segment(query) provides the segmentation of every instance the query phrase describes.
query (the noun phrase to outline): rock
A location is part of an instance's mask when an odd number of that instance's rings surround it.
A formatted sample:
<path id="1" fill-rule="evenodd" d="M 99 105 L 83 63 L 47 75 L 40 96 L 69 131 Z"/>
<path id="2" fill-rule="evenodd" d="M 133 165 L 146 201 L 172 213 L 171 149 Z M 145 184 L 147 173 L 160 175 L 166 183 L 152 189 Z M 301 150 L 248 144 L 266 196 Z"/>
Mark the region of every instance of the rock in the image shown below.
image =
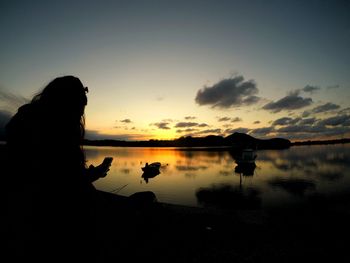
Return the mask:
<path id="1" fill-rule="evenodd" d="M 151 191 L 143 191 L 141 192 L 137 192 L 129 196 L 129 200 L 132 205 L 139 206 L 146 206 L 151 205 L 155 203 L 157 203 L 157 198 L 155 194 Z"/>

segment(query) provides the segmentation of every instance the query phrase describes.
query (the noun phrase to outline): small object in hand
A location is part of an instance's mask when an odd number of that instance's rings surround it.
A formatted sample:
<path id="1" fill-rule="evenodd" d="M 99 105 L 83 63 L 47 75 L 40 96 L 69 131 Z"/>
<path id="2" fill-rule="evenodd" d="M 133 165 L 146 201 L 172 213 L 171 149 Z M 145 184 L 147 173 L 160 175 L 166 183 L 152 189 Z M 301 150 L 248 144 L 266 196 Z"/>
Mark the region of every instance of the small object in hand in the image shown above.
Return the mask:
<path id="1" fill-rule="evenodd" d="M 110 165 L 112 163 L 113 159 L 113 157 L 105 157 L 103 161 L 103 164 L 107 164 Z"/>

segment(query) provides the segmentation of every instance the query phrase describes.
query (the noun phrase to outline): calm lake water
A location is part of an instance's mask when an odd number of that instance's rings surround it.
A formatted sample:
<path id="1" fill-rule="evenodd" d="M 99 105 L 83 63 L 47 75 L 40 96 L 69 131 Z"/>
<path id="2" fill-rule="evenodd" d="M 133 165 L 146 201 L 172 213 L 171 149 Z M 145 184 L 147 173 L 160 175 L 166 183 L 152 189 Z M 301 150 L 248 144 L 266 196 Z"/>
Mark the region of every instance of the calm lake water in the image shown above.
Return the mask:
<path id="1" fill-rule="evenodd" d="M 114 160 L 108 175 L 95 183 L 96 188 L 109 192 L 127 196 L 140 191 L 153 191 L 160 202 L 192 206 L 247 207 L 265 207 L 299 203 L 312 196 L 327 196 L 347 192 L 350 188 L 350 144 L 307 146 L 295 146 L 285 150 L 257 150 L 256 167 L 250 171 L 237 171 L 235 160 L 230 152 L 225 150 L 196 149 L 162 148 L 103 147 L 86 146 L 85 148 L 88 164 L 99 164 L 105 156 L 113 156 Z M 142 167 L 147 163 L 161 162 L 160 174 L 146 180 L 142 176 Z"/>

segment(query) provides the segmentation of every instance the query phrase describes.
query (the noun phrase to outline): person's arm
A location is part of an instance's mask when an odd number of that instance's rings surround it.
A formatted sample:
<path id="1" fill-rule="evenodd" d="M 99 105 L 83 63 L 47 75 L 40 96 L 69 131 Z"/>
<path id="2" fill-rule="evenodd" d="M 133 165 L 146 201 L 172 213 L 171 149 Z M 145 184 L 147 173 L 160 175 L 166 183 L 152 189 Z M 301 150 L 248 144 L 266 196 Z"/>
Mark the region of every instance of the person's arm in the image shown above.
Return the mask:
<path id="1" fill-rule="evenodd" d="M 97 180 L 106 176 L 108 172 L 111 165 L 113 159 L 110 157 L 106 157 L 102 163 L 96 167 L 92 165 L 91 164 L 87 170 L 86 168 L 86 174 L 89 178 L 90 181 L 93 182 Z"/>

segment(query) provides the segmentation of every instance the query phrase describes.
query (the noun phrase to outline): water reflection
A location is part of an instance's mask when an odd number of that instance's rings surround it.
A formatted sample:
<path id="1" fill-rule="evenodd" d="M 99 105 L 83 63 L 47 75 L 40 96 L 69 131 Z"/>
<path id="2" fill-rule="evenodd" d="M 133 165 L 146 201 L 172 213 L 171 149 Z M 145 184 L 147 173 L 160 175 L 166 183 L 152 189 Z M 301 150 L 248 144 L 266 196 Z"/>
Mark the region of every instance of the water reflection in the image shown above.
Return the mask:
<path id="1" fill-rule="evenodd" d="M 159 201 L 192 206 L 201 206 L 212 205 L 237 207 L 236 201 L 240 200 L 240 205 L 252 202 L 252 196 L 260 199 L 261 206 L 276 205 L 283 205 L 294 200 L 302 200 L 315 195 L 329 196 L 338 193 L 342 193 L 350 189 L 350 145 L 324 145 L 320 146 L 299 146 L 284 150 L 265 150 L 257 151 L 257 156 L 253 163 L 243 165 L 237 161 L 237 152 L 196 149 L 156 148 L 86 147 L 87 160 L 92 163 L 97 163 L 103 160 L 104 156 L 113 156 L 114 160 L 108 176 L 100 181 L 96 182 L 96 187 L 107 192 L 128 185 L 117 193 L 127 196 L 139 191 L 151 191 L 155 193 Z M 160 162 L 165 165 L 160 168 L 161 175 L 143 175 L 141 168 L 147 163 Z M 241 200 L 248 198 L 249 202 Z"/>
<path id="2" fill-rule="evenodd" d="M 201 188 L 196 191 L 196 196 L 198 200 L 199 204 L 210 207 L 211 206 L 223 208 L 228 209 L 258 209 L 261 205 L 261 201 L 260 192 L 258 189 L 250 187 L 251 188 L 244 189 L 240 186 L 224 185 L 216 186 L 218 185 L 212 185 L 211 187 Z"/>
<path id="3" fill-rule="evenodd" d="M 204 170 L 208 168 L 208 166 L 203 166 L 205 165 L 200 166 L 190 165 L 176 165 L 175 167 L 177 170 L 182 172 L 183 171 L 195 171 Z"/>
<path id="4" fill-rule="evenodd" d="M 141 177 L 143 178 L 146 183 L 148 183 L 150 178 L 153 178 L 160 174 L 160 171 L 159 170 L 156 170 L 152 171 L 147 171 L 142 173 Z"/>
<path id="5" fill-rule="evenodd" d="M 276 178 L 274 179 L 269 181 L 268 183 L 273 187 L 279 187 L 292 194 L 301 196 L 305 194 L 306 191 L 315 190 L 316 186 L 316 185 L 313 181 L 309 180 L 292 178 L 288 179 L 284 179 Z"/>
<path id="6" fill-rule="evenodd" d="M 299 172 L 302 171 L 306 173 L 312 174 L 315 172 L 319 173 L 321 169 L 327 169 L 326 173 L 341 174 L 341 170 L 349 168 L 350 160 L 350 156 L 344 152 L 350 148 L 346 145 L 335 146 L 337 145 L 330 145 L 328 146 L 311 146 L 295 147 L 290 150 L 274 151 L 265 151 L 259 158 L 259 159 L 270 163 L 279 170 L 289 172 L 294 170 Z M 341 178 L 341 175 L 333 178 Z M 323 177 L 327 179 L 327 176 Z"/>
<path id="7" fill-rule="evenodd" d="M 255 171 L 256 165 L 255 161 L 257 157 L 257 152 L 251 149 L 245 149 L 242 151 L 230 152 L 231 155 L 235 161 L 236 165 L 237 164 L 234 170 L 236 174 L 237 173 L 244 176 L 253 176 Z"/>
<path id="8" fill-rule="evenodd" d="M 236 173 L 241 174 L 244 176 L 253 176 L 256 166 L 255 161 L 254 163 L 248 164 L 238 164 L 234 169 Z"/>

